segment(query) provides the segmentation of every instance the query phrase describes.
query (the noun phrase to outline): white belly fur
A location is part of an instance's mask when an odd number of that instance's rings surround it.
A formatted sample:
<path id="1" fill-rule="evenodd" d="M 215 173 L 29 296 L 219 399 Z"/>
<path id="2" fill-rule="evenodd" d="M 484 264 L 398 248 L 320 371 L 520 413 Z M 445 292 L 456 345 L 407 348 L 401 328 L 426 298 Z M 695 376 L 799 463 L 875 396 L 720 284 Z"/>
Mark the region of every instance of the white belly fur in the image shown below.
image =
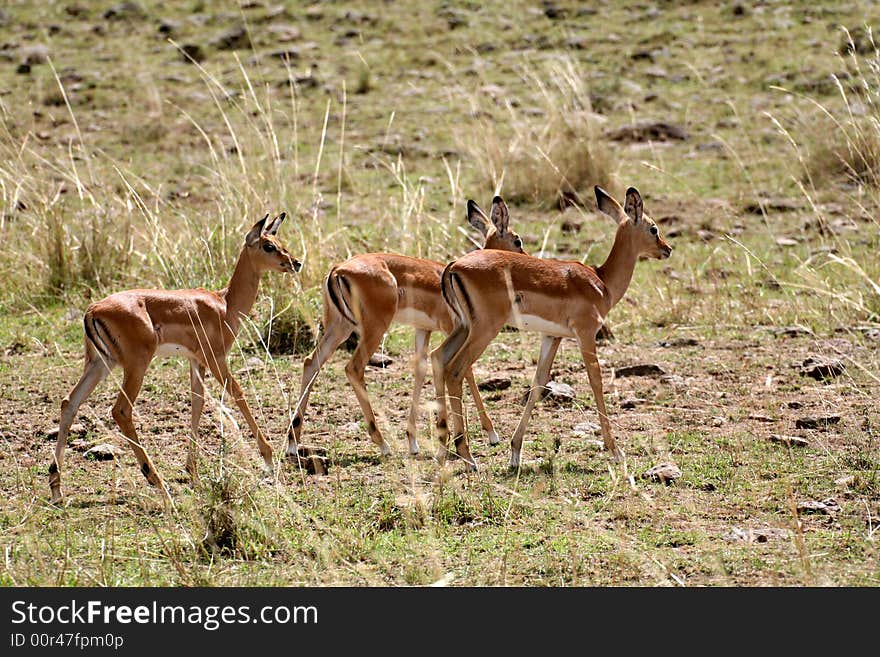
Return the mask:
<path id="1" fill-rule="evenodd" d="M 540 317 L 532 315 L 520 314 L 513 312 L 506 323 L 524 330 L 537 332 L 548 335 L 558 337 L 575 337 L 573 331 L 567 326 L 548 321 Z"/>
<path id="2" fill-rule="evenodd" d="M 181 345 L 174 343 L 164 343 L 159 345 L 153 357 L 172 357 L 176 356 L 190 359 L 193 358 L 193 354 L 187 349 Z"/>
<path id="3" fill-rule="evenodd" d="M 394 321 L 400 323 L 424 330 L 435 331 L 439 330 L 437 323 L 428 315 L 412 308 L 405 308 L 398 311 L 394 317 Z"/>

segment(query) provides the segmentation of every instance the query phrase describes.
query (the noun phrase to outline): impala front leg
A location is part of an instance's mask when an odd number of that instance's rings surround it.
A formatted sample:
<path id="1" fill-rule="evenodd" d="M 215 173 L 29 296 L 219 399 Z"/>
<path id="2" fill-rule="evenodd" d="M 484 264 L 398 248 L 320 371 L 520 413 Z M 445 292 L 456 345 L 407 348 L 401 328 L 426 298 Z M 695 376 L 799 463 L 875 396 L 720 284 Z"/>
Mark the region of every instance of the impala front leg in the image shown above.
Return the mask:
<path id="1" fill-rule="evenodd" d="M 196 449 L 198 442 L 198 429 L 204 406 L 204 375 L 205 369 L 204 365 L 191 361 L 190 366 L 191 396 L 191 437 L 189 442 L 186 466 L 186 470 L 189 475 L 193 484 L 197 483 L 198 478 L 196 458 Z"/>
<path id="2" fill-rule="evenodd" d="M 596 352 L 595 329 L 577 333 L 584 362 L 587 368 L 589 380 L 595 400 L 603 438 L 604 449 L 612 453 L 613 460 L 622 460 L 622 454 L 617 446 L 613 435 L 604 400 L 603 387 L 601 375 L 601 370 Z"/>
<path id="3" fill-rule="evenodd" d="M 258 444 L 258 448 L 263 459 L 265 468 L 270 475 L 274 472 L 273 451 L 271 446 L 255 422 L 248 404 L 239 385 L 228 370 L 225 360 L 209 363 L 212 373 L 222 384 L 225 390 L 230 392 L 247 423 Z"/>

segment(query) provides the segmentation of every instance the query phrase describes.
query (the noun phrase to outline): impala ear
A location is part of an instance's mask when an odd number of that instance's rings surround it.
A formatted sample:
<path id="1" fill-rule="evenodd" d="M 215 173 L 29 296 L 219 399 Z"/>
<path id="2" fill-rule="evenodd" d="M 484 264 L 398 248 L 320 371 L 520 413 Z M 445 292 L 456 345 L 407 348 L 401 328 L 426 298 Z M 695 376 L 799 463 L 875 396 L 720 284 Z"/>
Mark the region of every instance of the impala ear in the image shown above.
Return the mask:
<path id="1" fill-rule="evenodd" d="M 264 234 L 275 235 L 286 216 L 286 212 L 283 212 L 278 216 L 264 228 Z"/>
<path id="2" fill-rule="evenodd" d="M 596 196 L 598 209 L 604 214 L 609 217 L 617 223 L 621 222 L 626 216 L 624 211 L 620 204 L 603 189 L 596 185 L 594 188 Z"/>
<path id="3" fill-rule="evenodd" d="M 507 233 L 509 224 L 509 211 L 503 199 L 499 196 L 494 196 L 490 213 L 491 220 L 500 234 L 503 235 Z"/>
<path id="4" fill-rule="evenodd" d="M 633 223 L 637 223 L 642 220 L 643 208 L 643 203 L 640 195 L 637 189 L 631 187 L 627 189 L 624 210 L 627 215 L 632 219 Z"/>
<path id="5" fill-rule="evenodd" d="M 490 223 L 489 217 L 484 212 L 473 200 L 469 199 L 467 203 L 467 219 L 470 225 L 482 233 L 484 236 L 488 235 Z"/>
<path id="6" fill-rule="evenodd" d="M 245 238 L 245 242 L 247 246 L 252 246 L 258 242 L 264 230 L 269 214 L 267 213 L 261 220 L 254 224 L 250 231 L 247 234 Z"/>

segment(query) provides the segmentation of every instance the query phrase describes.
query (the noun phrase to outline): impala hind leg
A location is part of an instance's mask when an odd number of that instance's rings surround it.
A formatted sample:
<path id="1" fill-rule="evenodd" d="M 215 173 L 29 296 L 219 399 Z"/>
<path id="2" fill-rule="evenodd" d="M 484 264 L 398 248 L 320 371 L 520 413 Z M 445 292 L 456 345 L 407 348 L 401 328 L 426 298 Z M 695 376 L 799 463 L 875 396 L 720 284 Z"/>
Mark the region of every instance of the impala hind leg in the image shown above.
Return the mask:
<path id="1" fill-rule="evenodd" d="M 533 409 L 550 377 L 551 367 L 562 338 L 543 335 L 539 359 L 525 408 L 511 441 L 510 468 L 517 468 L 520 464 L 522 441 Z"/>
<path id="2" fill-rule="evenodd" d="M 491 446 L 499 443 L 500 439 L 486 410 L 471 368 L 470 366 L 465 373 L 465 378 L 467 382 L 473 398 L 480 419 L 481 425 Z"/>
<path id="3" fill-rule="evenodd" d="M 446 381 L 447 365 L 468 338 L 468 328 L 464 325 L 458 325 L 451 331 L 440 345 L 431 352 L 432 372 L 434 381 L 437 410 L 436 424 L 437 432 L 437 438 L 440 443 L 437 454 L 437 460 L 442 464 L 446 460 L 448 439 L 448 414 Z"/>
<path id="4" fill-rule="evenodd" d="M 223 359 L 209 360 L 209 367 L 213 375 L 223 386 L 224 390 L 230 393 L 243 416 L 257 442 L 259 451 L 263 459 L 265 468 L 268 474 L 274 473 L 273 451 L 265 436 L 256 423 L 240 386 L 230 372 L 224 355 Z"/>
<path id="5" fill-rule="evenodd" d="M 354 391 L 367 423 L 369 435 L 373 443 L 379 447 L 382 456 L 388 456 L 391 452 L 390 445 L 386 442 L 377 426 L 376 420 L 367 391 L 364 376 L 367 363 L 380 344 L 385 330 L 390 323 L 393 315 L 386 320 L 378 323 L 378 328 L 368 330 L 362 325 L 363 330 L 360 336 L 358 345 L 351 359 L 345 368 L 346 375 Z"/>
<path id="6" fill-rule="evenodd" d="M 204 365 L 191 361 L 190 366 L 191 400 L 191 435 L 189 443 L 186 465 L 186 470 L 193 484 L 197 483 L 198 479 L 196 460 L 196 449 L 199 437 L 198 428 L 204 405 L 204 377 L 205 369 Z"/>
<path id="7" fill-rule="evenodd" d="M 150 484 L 156 486 L 160 490 L 167 500 L 171 500 L 167 487 L 155 468 L 151 460 L 143 448 L 136 431 L 132 418 L 133 405 L 140 391 L 146 370 L 146 365 L 134 366 L 129 365 L 124 373 L 122 386 L 112 410 L 112 417 L 126 438 L 135 455 L 142 473 Z"/>
<path id="8" fill-rule="evenodd" d="M 414 378 L 414 387 L 408 420 L 406 435 L 408 441 L 409 453 L 414 456 L 420 453 L 416 437 L 420 397 L 426 371 L 427 352 L 431 332 L 424 330 L 415 330 Z"/>
<path id="9" fill-rule="evenodd" d="M 320 370 L 342 342 L 349 336 L 354 329 L 354 325 L 340 316 L 337 320 L 326 323 L 324 332 L 318 344 L 310 355 L 304 360 L 299 399 L 293 413 L 291 424 L 288 430 L 288 440 L 287 455 L 296 459 L 297 451 L 297 446 L 302 433 L 302 427 L 304 415 L 309 402 L 310 392 Z"/>
<path id="10" fill-rule="evenodd" d="M 99 383 L 104 380 L 109 372 L 109 367 L 99 358 L 91 359 L 87 361 L 80 379 L 61 403 L 61 412 L 58 435 L 52 462 L 49 466 L 49 481 L 52 503 L 58 503 L 62 500 L 61 477 L 61 470 L 70 427 L 74 420 L 80 406 L 84 401 L 94 390 Z"/>
<path id="11" fill-rule="evenodd" d="M 504 323 L 504 318 L 493 317 L 486 324 L 471 324 L 467 330 L 467 334 L 456 353 L 447 354 L 448 358 L 443 367 L 444 376 L 452 410 L 451 416 L 453 427 L 453 440 L 456 454 L 467 462 L 473 470 L 477 468 L 469 449 L 469 442 L 465 431 L 462 398 L 463 378 L 471 371 L 472 365 L 482 354 L 498 333 Z M 448 447 L 448 442 L 444 442 L 444 447 Z"/>

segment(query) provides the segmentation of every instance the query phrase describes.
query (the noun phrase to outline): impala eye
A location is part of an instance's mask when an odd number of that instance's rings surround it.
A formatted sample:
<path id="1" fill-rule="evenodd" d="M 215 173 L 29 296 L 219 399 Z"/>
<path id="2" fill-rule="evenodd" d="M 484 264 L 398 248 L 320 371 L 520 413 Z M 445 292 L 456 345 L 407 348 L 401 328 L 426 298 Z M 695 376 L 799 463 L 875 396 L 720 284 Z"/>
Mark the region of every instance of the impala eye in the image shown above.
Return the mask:
<path id="1" fill-rule="evenodd" d="M 651 225 L 650 230 L 651 235 L 656 236 L 660 233 L 656 225 Z"/>
<path id="2" fill-rule="evenodd" d="M 268 253 L 272 253 L 276 251 L 277 250 L 275 245 L 274 244 L 270 242 L 266 242 L 263 246 L 263 250 Z"/>
<path id="3" fill-rule="evenodd" d="M 516 238 L 513 243 L 513 245 L 517 248 L 521 248 L 522 246 L 522 242 L 520 238 Z"/>

